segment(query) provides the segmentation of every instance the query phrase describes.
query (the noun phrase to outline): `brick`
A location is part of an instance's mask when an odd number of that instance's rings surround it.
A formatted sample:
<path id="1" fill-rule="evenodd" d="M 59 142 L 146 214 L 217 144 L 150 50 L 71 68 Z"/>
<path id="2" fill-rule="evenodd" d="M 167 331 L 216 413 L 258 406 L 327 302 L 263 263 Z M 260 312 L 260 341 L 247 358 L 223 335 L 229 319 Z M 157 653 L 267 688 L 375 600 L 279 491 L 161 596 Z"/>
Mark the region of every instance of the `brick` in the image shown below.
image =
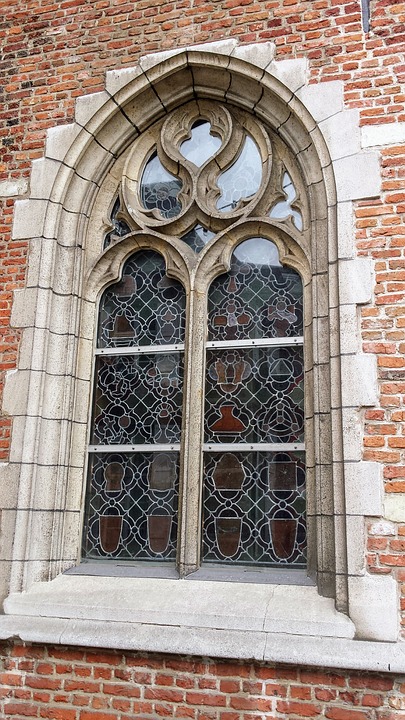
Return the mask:
<path id="1" fill-rule="evenodd" d="M 193 705 L 206 705 L 211 706 L 222 707 L 226 705 L 226 698 L 222 695 L 206 693 L 191 692 L 187 692 L 186 697 L 186 703 Z"/>
<path id="2" fill-rule="evenodd" d="M 279 700 L 277 703 L 277 711 L 284 713 L 287 715 L 293 714 L 294 715 L 298 715 L 302 717 L 313 717 L 320 716 L 322 712 L 322 706 L 318 704 L 302 702 Z M 340 720 L 344 720 L 343 718 Z"/>
<path id="3" fill-rule="evenodd" d="M 13 702 L 4 702 L 4 709 L 7 716 L 12 716 L 17 715 L 25 717 L 39 717 L 39 707 L 38 705 Z"/>

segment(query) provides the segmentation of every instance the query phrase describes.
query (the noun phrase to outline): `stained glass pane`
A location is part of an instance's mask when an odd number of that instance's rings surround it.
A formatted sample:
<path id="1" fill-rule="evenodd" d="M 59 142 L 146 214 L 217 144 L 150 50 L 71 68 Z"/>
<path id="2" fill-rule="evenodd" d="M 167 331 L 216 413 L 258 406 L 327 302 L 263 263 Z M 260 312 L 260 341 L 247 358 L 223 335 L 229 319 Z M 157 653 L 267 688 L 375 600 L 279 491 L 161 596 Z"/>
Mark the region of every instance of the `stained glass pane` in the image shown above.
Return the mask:
<path id="1" fill-rule="evenodd" d="M 182 187 L 182 183 L 180 179 L 174 176 L 166 170 L 155 152 L 148 161 L 146 165 L 141 179 L 140 192 L 141 202 L 144 207 L 149 210 L 158 209 L 163 217 L 167 219 L 177 216 L 181 211 L 181 204 L 177 197 Z"/>
<path id="2" fill-rule="evenodd" d="M 296 452 L 271 453 L 267 452 L 218 452 L 205 454 L 205 469 L 203 539 L 203 555 L 205 561 L 212 562 L 250 564 L 254 563 L 271 566 L 291 565 L 297 567 L 305 567 L 306 543 L 305 502 L 305 473 L 304 454 Z"/>
<path id="3" fill-rule="evenodd" d="M 191 133 L 191 137 L 180 145 L 180 153 L 188 160 L 198 167 L 202 166 L 209 159 L 218 151 L 222 144 L 221 139 L 211 134 L 211 126 L 209 122 L 203 121 L 198 121 L 192 126 Z"/>
<path id="4" fill-rule="evenodd" d="M 205 428 L 205 441 L 214 443 L 245 442 L 285 443 L 302 442 L 304 434 L 304 381 L 303 350 L 301 346 L 290 347 L 235 349 L 215 349 L 207 351 Z"/>
<path id="5" fill-rule="evenodd" d="M 180 283 L 166 275 L 164 258 L 153 251 L 141 251 L 133 256 L 125 263 L 121 281 L 111 286 L 104 292 L 100 305 L 98 340 L 98 347 L 141 346 L 155 344 L 172 344 L 184 341 L 185 325 L 185 291 Z"/>
<path id="6" fill-rule="evenodd" d="M 182 400 L 183 358 L 180 353 L 156 354 L 98 356 L 96 364 L 96 380 L 92 444 L 121 444 L 168 443 L 180 442 Z"/>
<path id="7" fill-rule="evenodd" d="M 220 174 L 217 180 L 217 186 L 221 192 L 221 196 L 217 202 L 217 208 L 223 212 L 230 212 L 235 209 L 240 200 L 246 200 L 254 196 L 260 186 L 262 178 L 262 160 L 257 146 L 251 137 L 247 135 L 241 153 L 236 161 L 225 171 Z"/>
<path id="8" fill-rule="evenodd" d="M 297 194 L 292 181 L 288 173 L 284 173 L 282 187 L 286 200 L 277 202 L 270 211 L 269 216 L 276 219 L 284 220 L 291 217 L 296 228 L 301 232 L 303 228 L 303 220 L 301 212 L 292 207 L 293 202 L 297 199 Z"/>
<path id="9" fill-rule="evenodd" d="M 290 268 L 280 265 L 276 246 L 271 242 L 262 238 L 253 238 L 240 244 L 233 254 L 229 272 L 216 278 L 211 285 L 208 298 L 208 340 L 239 340 L 251 338 L 261 338 L 301 336 L 303 331 L 303 292 L 301 279 L 297 272 Z"/>
<path id="10" fill-rule="evenodd" d="M 204 227 L 200 225 L 196 225 L 196 226 L 181 238 L 184 242 L 196 252 L 200 252 L 210 240 L 214 237 L 215 234 Z"/>
<path id="11" fill-rule="evenodd" d="M 179 460 L 178 453 L 133 453 L 126 454 L 118 453 L 90 454 L 90 479 L 87 500 L 87 520 L 85 530 L 84 547 L 85 557 L 94 559 L 107 558 L 157 561 L 174 560 L 176 552 Z"/>

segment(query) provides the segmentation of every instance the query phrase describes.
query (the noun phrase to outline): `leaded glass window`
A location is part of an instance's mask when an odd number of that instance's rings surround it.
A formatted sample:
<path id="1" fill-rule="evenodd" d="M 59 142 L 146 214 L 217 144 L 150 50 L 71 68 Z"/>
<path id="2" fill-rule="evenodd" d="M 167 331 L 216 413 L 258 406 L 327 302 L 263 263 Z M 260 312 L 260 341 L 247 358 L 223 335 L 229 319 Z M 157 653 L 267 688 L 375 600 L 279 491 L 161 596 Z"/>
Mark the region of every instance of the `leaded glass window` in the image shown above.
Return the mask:
<path id="1" fill-rule="evenodd" d="M 304 296 L 305 252 L 309 228 L 306 192 L 293 155 L 282 140 L 251 115 L 218 103 L 198 101 L 173 112 L 136 140 L 127 158 L 120 185 L 110 207 L 103 247 L 120 274 L 101 294 L 97 334 L 84 545 L 85 558 L 175 563 L 183 575 L 199 568 L 201 563 L 304 567 L 306 555 L 306 481 L 304 375 Z"/>
<path id="2" fill-rule="evenodd" d="M 85 547 L 86 555 L 91 558 L 110 557 L 122 559 L 174 560 L 176 551 L 179 474 L 179 454 L 182 416 L 185 316 L 185 292 L 180 283 L 167 276 L 162 256 L 149 250 L 136 253 L 125 263 L 121 280 L 108 288 L 103 294 L 100 305 L 95 370 L 92 433 L 91 438 L 87 521 Z"/>
<path id="3" fill-rule="evenodd" d="M 305 564 L 306 539 L 305 520 L 304 403 L 303 320 L 302 282 L 297 272 L 280 265 L 276 245 L 260 237 L 242 242 L 233 253 L 229 272 L 213 281 L 208 293 L 208 336 L 206 356 L 205 431 L 203 534 L 203 558 L 207 561 L 301 566 Z"/>

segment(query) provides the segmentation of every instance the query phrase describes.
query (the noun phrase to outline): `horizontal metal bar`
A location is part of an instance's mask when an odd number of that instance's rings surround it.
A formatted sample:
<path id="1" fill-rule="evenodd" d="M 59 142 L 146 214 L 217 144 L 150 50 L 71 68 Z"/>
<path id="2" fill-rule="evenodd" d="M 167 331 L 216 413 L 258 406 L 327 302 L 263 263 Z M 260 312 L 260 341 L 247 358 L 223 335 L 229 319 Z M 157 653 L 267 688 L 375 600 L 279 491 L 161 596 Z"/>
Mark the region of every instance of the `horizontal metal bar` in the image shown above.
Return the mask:
<path id="1" fill-rule="evenodd" d="M 122 445 L 89 445 L 88 449 L 90 453 L 122 453 L 137 452 L 141 453 L 150 452 L 165 452 L 174 451 L 178 452 L 180 449 L 180 443 L 176 444 L 156 444 Z"/>
<path id="2" fill-rule="evenodd" d="M 144 354 L 167 353 L 180 352 L 184 351 L 184 343 L 178 343 L 180 344 L 168 345 L 133 346 L 129 347 L 129 346 L 109 348 L 97 348 L 95 352 L 96 355 L 135 355 Z"/>
<path id="3" fill-rule="evenodd" d="M 305 451 L 305 443 L 221 443 L 203 443 L 203 451 L 221 452 L 236 451 L 240 452 L 261 451 L 265 452 L 300 451 Z M 171 451 L 176 452 L 180 452 L 180 444 L 162 444 L 117 445 L 89 445 L 88 450 L 91 453 L 111 453 L 115 452 L 119 453 L 138 452 L 142 453 L 147 452 L 166 452 Z"/>
<path id="4" fill-rule="evenodd" d="M 256 347 L 267 347 L 265 346 L 281 347 L 293 345 L 303 345 L 303 336 L 298 336 L 296 337 L 272 338 L 247 339 L 243 340 L 209 341 L 205 344 L 207 348 L 233 348 Z"/>
<path id="5" fill-rule="evenodd" d="M 228 452 L 232 451 L 239 452 L 261 451 L 266 452 L 272 452 L 305 451 L 305 443 L 250 443 L 252 444 L 244 443 L 204 443 L 203 447 L 204 451 L 219 452 Z"/>

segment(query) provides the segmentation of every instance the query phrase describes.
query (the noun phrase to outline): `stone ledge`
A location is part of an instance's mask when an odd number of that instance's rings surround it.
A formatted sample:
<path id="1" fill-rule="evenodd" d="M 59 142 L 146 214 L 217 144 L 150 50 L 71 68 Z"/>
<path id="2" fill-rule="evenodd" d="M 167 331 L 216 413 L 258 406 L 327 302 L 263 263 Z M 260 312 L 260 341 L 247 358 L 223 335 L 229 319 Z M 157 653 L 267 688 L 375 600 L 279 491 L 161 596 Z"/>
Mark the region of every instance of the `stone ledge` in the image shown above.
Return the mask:
<path id="1" fill-rule="evenodd" d="M 358 641 L 346 638 L 330 638 L 258 631 L 243 631 L 194 627 L 151 625 L 136 623 L 39 617 L 7 615 L 0 617 L 0 639 L 5 640 L 19 639 L 26 642 L 148 652 L 155 652 L 234 659 L 250 659 L 275 663 L 298 664 L 302 666 L 314 666 L 335 669 L 374 671 L 379 672 L 405 673 L 405 643 L 393 643 Z"/>
<path id="2" fill-rule="evenodd" d="M 354 626 L 348 617 L 336 611 L 332 599 L 319 596 L 315 587 L 310 586 L 186 580 L 146 577 L 124 577 L 82 576 L 65 574 L 48 583 L 35 583 L 27 592 L 11 594 L 5 601 L 4 607 L 6 615 L 54 618 L 72 620 L 133 623 L 145 625 L 250 632 L 285 632 L 297 635 L 320 635 L 324 637 L 354 637 Z"/>

